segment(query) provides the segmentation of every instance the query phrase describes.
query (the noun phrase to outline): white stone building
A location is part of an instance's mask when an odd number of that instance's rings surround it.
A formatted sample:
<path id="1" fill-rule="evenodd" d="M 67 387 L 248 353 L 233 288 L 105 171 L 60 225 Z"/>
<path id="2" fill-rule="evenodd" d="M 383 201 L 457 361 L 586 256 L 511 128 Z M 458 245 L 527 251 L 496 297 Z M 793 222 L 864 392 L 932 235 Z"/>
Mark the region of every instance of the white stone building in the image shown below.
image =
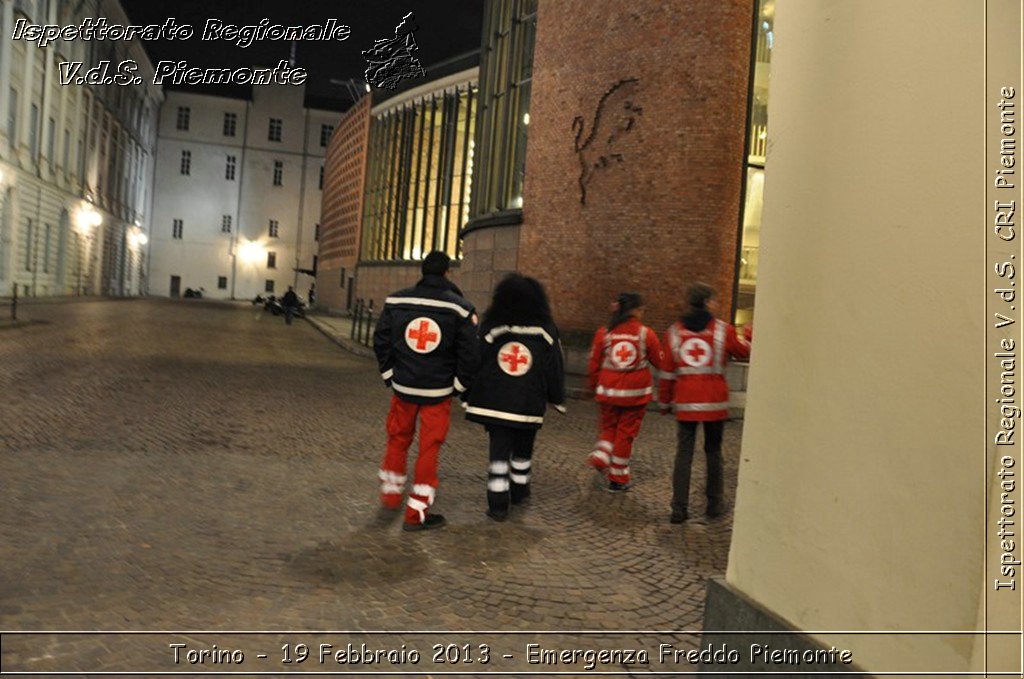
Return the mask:
<path id="1" fill-rule="evenodd" d="M 108 0 L 83 0 L 79 2 L 44 2 L 40 0 L 0 0 L 0 111 L 5 117 L 0 126 L 0 295 L 41 296 L 86 294 L 135 295 L 145 291 L 145 248 L 150 203 L 156 119 L 163 93 L 152 84 L 153 68 L 139 41 L 56 41 L 42 48 L 30 41 L 10 39 L 16 22 L 23 19 L 32 24 L 80 24 L 85 17 L 106 17 L 111 24 L 130 24 L 119 2 Z M 115 64 L 133 59 L 143 83 L 126 85 L 59 85 L 59 63 L 81 60 L 83 73 L 105 59 Z"/>
<path id="2" fill-rule="evenodd" d="M 203 289 L 205 297 L 245 300 L 267 292 L 279 295 L 292 285 L 303 299 L 316 279 L 307 273 L 315 271 L 325 149 L 340 116 L 337 112 L 306 107 L 303 86 L 268 85 L 254 86 L 248 99 L 169 90 L 160 114 L 152 240 L 150 295 L 179 296 L 188 288 Z"/>

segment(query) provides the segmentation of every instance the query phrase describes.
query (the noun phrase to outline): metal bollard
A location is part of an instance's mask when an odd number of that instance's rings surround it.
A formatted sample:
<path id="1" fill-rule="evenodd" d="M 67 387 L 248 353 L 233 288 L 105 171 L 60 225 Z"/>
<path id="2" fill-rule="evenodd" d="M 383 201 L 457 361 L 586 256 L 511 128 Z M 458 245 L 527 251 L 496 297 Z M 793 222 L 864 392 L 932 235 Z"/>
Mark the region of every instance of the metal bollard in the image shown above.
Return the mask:
<path id="1" fill-rule="evenodd" d="M 13 292 L 11 306 L 11 318 L 12 322 L 16 322 L 17 318 L 17 310 L 18 288 L 16 282 L 13 286 Z"/>
<path id="2" fill-rule="evenodd" d="M 373 331 L 373 300 L 370 300 L 366 326 L 366 335 L 364 343 L 367 347 L 371 345 L 371 335 Z"/>

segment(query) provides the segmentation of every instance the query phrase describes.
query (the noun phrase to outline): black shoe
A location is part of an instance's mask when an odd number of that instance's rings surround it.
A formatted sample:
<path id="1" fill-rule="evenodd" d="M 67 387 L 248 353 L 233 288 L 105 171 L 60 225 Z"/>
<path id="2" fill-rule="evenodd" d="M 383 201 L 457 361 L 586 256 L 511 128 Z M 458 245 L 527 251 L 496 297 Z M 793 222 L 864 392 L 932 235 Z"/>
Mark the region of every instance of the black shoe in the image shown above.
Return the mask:
<path id="1" fill-rule="evenodd" d="M 632 483 L 623 483 L 611 481 L 608 488 L 609 492 L 623 492 L 628 491 L 631 487 Z"/>
<path id="2" fill-rule="evenodd" d="M 688 514 L 687 510 L 682 510 L 674 509 L 671 513 L 670 519 L 670 523 L 675 524 L 680 524 L 684 522 L 688 519 Z"/>
<path id="3" fill-rule="evenodd" d="M 722 501 L 709 501 L 706 511 L 706 516 L 713 518 L 720 517 L 725 513 L 726 509 Z"/>
<path id="4" fill-rule="evenodd" d="M 493 520 L 499 522 L 503 522 L 507 520 L 509 513 L 507 510 L 503 511 L 500 511 L 488 509 L 486 515 Z"/>
<path id="5" fill-rule="evenodd" d="M 420 531 L 443 527 L 446 523 L 444 516 L 439 514 L 429 514 L 423 523 L 416 524 L 404 523 L 403 528 L 404 531 Z"/>

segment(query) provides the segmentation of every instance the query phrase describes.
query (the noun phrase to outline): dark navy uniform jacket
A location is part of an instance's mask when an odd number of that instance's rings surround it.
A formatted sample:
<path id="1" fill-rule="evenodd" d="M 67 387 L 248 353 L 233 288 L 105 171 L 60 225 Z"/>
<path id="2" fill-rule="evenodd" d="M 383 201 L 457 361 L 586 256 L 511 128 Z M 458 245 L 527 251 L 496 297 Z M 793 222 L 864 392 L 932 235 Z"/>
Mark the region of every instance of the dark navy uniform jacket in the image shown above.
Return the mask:
<path id="1" fill-rule="evenodd" d="M 556 326 L 550 324 L 543 326 L 499 326 L 489 329 L 480 339 L 481 367 L 468 394 L 466 412 L 469 420 L 487 425 L 498 425 L 516 428 L 541 428 L 548 402 L 564 413 L 565 389 L 562 349 Z"/>
<path id="2" fill-rule="evenodd" d="M 443 276 L 426 275 L 414 287 L 402 290 L 387 297 L 374 333 L 374 348 L 382 378 L 401 400 L 424 404 L 438 403 L 456 393 L 462 393 L 470 386 L 479 362 L 476 315 L 472 304 L 462 297 L 458 288 Z"/>

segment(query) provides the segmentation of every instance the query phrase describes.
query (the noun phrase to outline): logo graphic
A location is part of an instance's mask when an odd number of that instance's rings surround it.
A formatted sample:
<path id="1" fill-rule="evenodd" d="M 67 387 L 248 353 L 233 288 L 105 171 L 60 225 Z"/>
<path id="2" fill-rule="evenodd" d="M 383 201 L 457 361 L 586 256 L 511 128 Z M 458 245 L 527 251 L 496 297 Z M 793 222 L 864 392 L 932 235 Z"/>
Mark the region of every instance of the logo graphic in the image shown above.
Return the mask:
<path id="1" fill-rule="evenodd" d="M 636 361 L 638 353 L 637 349 L 631 342 L 625 341 L 619 341 L 612 346 L 611 353 L 611 359 L 613 364 L 619 368 L 626 368 L 631 366 Z"/>
<path id="2" fill-rule="evenodd" d="M 622 137 L 635 128 L 643 110 L 635 101 L 639 86 L 639 78 L 626 78 L 615 83 L 600 97 L 589 132 L 584 136 L 585 120 L 583 116 L 576 116 L 571 124 L 575 134 L 574 147 L 580 166 L 578 181 L 581 204 L 586 204 L 587 186 L 596 171 L 606 169 L 614 163 L 624 162 Z"/>
<path id="3" fill-rule="evenodd" d="M 395 30 L 395 37 L 376 40 L 373 48 L 361 52 L 368 64 L 365 74 L 366 82 L 374 87 L 395 90 L 400 80 L 425 76 L 425 71 L 418 60 L 413 54 L 418 48 L 414 35 L 418 27 L 415 23 L 414 14 L 409 12 Z"/>
<path id="4" fill-rule="evenodd" d="M 691 367 L 703 367 L 709 365 L 712 359 L 712 350 L 709 344 L 705 340 L 698 338 L 691 338 L 684 342 L 679 350 L 679 356 L 683 363 Z"/>
<path id="5" fill-rule="evenodd" d="M 527 373 L 532 366 L 532 354 L 526 346 L 518 342 L 508 342 L 500 348 L 498 355 L 498 359 L 499 367 L 507 374 L 518 377 Z"/>
<path id="6" fill-rule="evenodd" d="M 437 323 L 428 317 L 419 317 L 410 322 L 406 327 L 405 340 L 408 346 L 414 351 L 421 354 L 430 353 L 439 346 L 441 339 L 441 332 Z"/>

